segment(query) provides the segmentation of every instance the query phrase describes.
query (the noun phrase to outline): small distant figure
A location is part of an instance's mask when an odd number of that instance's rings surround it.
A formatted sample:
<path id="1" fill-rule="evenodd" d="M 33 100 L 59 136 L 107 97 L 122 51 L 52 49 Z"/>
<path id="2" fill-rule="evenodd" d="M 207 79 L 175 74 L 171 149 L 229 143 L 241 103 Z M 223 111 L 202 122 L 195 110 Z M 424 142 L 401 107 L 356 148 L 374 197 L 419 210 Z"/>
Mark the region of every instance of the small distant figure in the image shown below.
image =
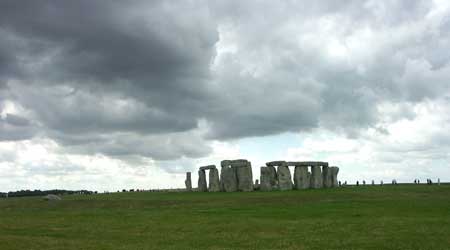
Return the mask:
<path id="1" fill-rule="evenodd" d="M 366 183 L 365 180 L 363 180 L 363 184 L 365 187 Z"/>
<path id="2" fill-rule="evenodd" d="M 381 187 L 383 185 L 383 181 L 381 179 L 380 183 Z"/>
<path id="3" fill-rule="evenodd" d="M 420 179 L 417 179 L 417 184 L 420 184 Z"/>
<path id="4" fill-rule="evenodd" d="M 338 185 L 340 188 L 341 184 L 341 181 L 338 181 Z"/>
<path id="5" fill-rule="evenodd" d="M 440 178 L 438 178 L 438 185 L 440 185 Z"/>
<path id="6" fill-rule="evenodd" d="M 414 184 L 417 184 L 417 179 L 414 179 Z"/>
<path id="7" fill-rule="evenodd" d="M 357 181 L 356 184 L 356 186 L 359 186 L 359 181 Z"/>
<path id="8" fill-rule="evenodd" d="M 344 184 L 344 186 L 347 186 L 347 181 L 345 181 Z"/>
<path id="9" fill-rule="evenodd" d="M 371 183 L 373 185 L 375 185 L 375 181 L 373 179 Z"/>

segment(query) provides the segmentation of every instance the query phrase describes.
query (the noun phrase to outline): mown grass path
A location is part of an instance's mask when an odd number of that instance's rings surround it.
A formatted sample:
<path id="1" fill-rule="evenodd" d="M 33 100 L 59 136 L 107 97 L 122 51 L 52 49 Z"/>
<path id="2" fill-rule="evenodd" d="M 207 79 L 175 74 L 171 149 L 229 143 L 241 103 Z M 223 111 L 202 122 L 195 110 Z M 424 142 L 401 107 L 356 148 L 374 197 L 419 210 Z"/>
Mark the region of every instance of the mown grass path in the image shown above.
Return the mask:
<path id="1" fill-rule="evenodd" d="M 283 192 L 219 193 L 122 193 L 85 196 L 78 195 L 66 196 L 60 202 L 48 202 L 38 198 L 18 198 L 0 199 L 0 249 L 91 249 L 95 250 L 108 249 L 321 249 L 450 249 L 450 185 L 432 186 L 405 185 L 391 186 L 386 185 Z"/>

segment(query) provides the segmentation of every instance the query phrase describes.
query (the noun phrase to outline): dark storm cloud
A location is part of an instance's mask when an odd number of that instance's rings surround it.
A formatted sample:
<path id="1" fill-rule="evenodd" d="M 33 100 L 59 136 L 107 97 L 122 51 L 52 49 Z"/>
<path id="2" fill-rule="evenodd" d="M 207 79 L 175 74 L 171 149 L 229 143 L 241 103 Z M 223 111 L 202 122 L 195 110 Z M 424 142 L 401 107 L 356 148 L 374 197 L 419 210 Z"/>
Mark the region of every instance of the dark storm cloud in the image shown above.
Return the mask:
<path id="1" fill-rule="evenodd" d="M 181 23 L 191 17 L 191 13 L 179 13 L 175 6 L 169 3 L 159 1 L 155 1 L 148 5 L 144 2 L 136 1 L 132 4 L 123 2 L 61 1 L 30 1 L 26 2 L 4 1 L 0 7 L 2 13 L 0 19 L 1 27 L 19 37 L 28 41 L 42 44 L 41 47 L 49 53 L 56 53 L 51 60 L 50 64 L 61 72 L 47 72 L 58 81 L 62 78 L 76 81 L 92 79 L 102 82 L 124 79 L 140 79 L 144 82 L 137 81 L 132 83 L 148 85 L 156 89 L 169 87 L 177 77 L 196 77 L 207 74 L 205 68 L 214 52 L 211 48 L 217 39 L 214 29 L 201 22 L 201 18 L 189 20 L 190 23 Z M 194 6 L 187 6 L 186 11 L 195 11 Z M 197 34 L 190 34 L 191 29 L 198 29 Z"/>
<path id="2" fill-rule="evenodd" d="M 223 140 L 309 130 L 320 128 L 341 132 L 355 138 L 362 129 L 373 128 L 383 131 L 377 124 L 382 117 L 378 105 L 384 102 L 413 103 L 440 97 L 449 90 L 447 80 L 450 75 L 446 50 L 450 40 L 448 18 L 437 18 L 430 14 L 434 5 L 427 1 L 390 2 L 362 1 L 298 3 L 292 2 L 220 1 L 215 2 L 191 1 L 1 1 L 0 9 L 0 96 L 27 111 L 27 115 L 3 116 L 0 126 L 2 136 L 27 129 L 20 138 L 27 139 L 37 134 L 55 140 L 71 152 L 98 153 L 115 156 L 134 154 L 164 160 L 185 156 L 195 158 L 210 153 L 209 139 Z M 205 121 L 205 128 L 199 128 L 199 121 Z"/>

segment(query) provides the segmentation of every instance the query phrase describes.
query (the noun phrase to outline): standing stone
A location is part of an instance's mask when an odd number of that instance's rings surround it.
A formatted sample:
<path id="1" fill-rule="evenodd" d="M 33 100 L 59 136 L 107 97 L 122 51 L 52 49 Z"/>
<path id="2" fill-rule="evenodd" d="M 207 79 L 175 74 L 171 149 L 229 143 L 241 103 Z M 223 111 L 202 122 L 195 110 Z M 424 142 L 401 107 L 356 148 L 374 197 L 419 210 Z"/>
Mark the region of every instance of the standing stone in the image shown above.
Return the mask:
<path id="1" fill-rule="evenodd" d="M 187 172 L 186 175 L 185 185 L 186 187 L 186 191 L 190 191 L 188 192 L 192 191 L 192 185 L 191 176 L 191 172 Z"/>
<path id="2" fill-rule="evenodd" d="M 259 180 L 257 179 L 256 178 L 254 185 L 254 190 L 259 190 L 260 188 Z"/>
<path id="3" fill-rule="evenodd" d="M 339 171 L 339 168 L 335 166 L 331 167 L 330 166 L 329 172 L 330 170 L 331 176 L 332 187 L 338 187 L 338 182 L 339 184 L 337 176 Z"/>
<path id="4" fill-rule="evenodd" d="M 221 182 L 221 190 L 227 192 L 233 192 L 237 191 L 237 183 L 236 172 L 234 168 L 232 168 L 228 165 L 222 165 L 221 172 L 220 180 Z"/>
<path id="5" fill-rule="evenodd" d="M 270 184 L 273 190 L 279 189 L 278 188 L 278 178 L 276 168 L 272 166 L 268 166 L 267 168 L 268 168 L 270 179 Z"/>
<path id="6" fill-rule="evenodd" d="M 278 184 L 279 190 L 292 190 L 292 186 L 293 187 L 291 174 L 289 168 L 286 163 L 282 163 L 282 164 L 278 166 L 278 172 L 277 170 L 278 178 Z"/>
<path id="7" fill-rule="evenodd" d="M 238 185 L 238 190 L 241 191 L 253 191 L 253 184 L 252 171 L 251 164 L 252 163 L 248 162 L 244 164 L 246 165 L 240 166 L 236 166 L 236 173 Z"/>
<path id="8" fill-rule="evenodd" d="M 332 178 L 331 171 L 328 166 L 323 165 L 322 169 L 323 187 L 328 188 L 332 187 Z"/>
<path id="9" fill-rule="evenodd" d="M 272 172 L 270 168 L 271 167 L 261 167 L 260 170 L 260 179 L 261 181 L 260 186 L 260 190 L 263 191 L 271 191 L 273 186 L 272 185 Z"/>
<path id="10" fill-rule="evenodd" d="M 218 169 L 216 168 L 214 168 L 209 170 L 209 191 L 212 192 L 219 192 L 220 190 L 220 185 Z"/>
<path id="11" fill-rule="evenodd" d="M 205 170 L 199 170 L 198 173 L 198 191 L 201 192 L 207 192 L 207 188 L 206 175 Z"/>
<path id="12" fill-rule="evenodd" d="M 294 175 L 294 183 L 295 189 L 308 189 L 310 186 L 310 181 L 308 173 L 308 167 L 306 166 L 295 166 Z"/>
<path id="13" fill-rule="evenodd" d="M 312 166 L 311 169 L 311 188 L 316 188 L 314 189 L 321 188 L 322 188 L 323 184 L 322 174 L 321 171 L 321 167 L 319 166 Z"/>

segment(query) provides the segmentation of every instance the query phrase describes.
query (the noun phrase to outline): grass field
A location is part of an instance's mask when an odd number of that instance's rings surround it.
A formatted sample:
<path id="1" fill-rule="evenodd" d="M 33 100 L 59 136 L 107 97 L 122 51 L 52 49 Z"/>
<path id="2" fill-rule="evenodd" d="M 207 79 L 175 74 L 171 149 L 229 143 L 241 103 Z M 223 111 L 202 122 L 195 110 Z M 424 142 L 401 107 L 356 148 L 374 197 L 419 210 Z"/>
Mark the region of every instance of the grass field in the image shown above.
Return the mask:
<path id="1" fill-rule="evenodd" d="M 0 249 L 171 249 L 394 249 L 450 249 L 450 185 L 432 186 L 403 185 L 393 186 L 386 185 L 300 191 L 235 193 L 121 193 L 84 196 L 78 195 L 64 196 L 62 201 L 48 202 L 38 198 L 18 198 L 0 199 Z"/>

